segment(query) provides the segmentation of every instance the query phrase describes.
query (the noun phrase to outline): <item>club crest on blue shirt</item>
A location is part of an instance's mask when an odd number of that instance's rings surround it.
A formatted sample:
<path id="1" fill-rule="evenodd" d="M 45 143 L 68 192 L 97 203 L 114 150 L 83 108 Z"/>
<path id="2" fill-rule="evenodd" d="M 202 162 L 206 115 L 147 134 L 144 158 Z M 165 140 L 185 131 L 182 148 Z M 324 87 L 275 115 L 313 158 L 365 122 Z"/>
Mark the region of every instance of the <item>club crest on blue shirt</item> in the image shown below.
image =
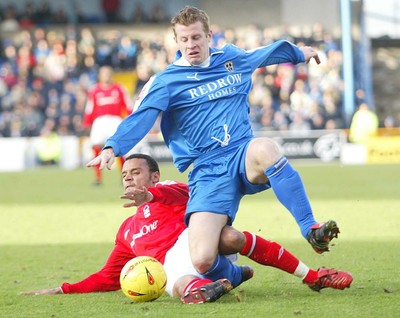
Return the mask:
<path id="1" fill-rule="evenodd" d="M 234 70 L 233 62 L 231 61 L 229 61 L 225 63 L 225 67 L 227 71 L 231 72 L 235 71 Z"/>

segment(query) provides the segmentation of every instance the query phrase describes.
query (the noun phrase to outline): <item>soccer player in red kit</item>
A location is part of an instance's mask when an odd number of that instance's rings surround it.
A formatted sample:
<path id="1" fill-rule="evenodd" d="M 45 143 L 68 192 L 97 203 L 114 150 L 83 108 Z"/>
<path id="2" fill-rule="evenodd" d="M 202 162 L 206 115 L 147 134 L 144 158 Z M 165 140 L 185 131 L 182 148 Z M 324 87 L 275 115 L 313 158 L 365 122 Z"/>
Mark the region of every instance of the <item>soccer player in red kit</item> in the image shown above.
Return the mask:
<path id="1" fill-rule="evenodd" d="M 131 113 L 132 109 L 131 104 L 125 89 L 122 85 L 113 82 L 112 78 L 113 72 L 111 67 L 107 66 L 103 66 L 99 69 L 98 78 L 98 83 L 90 90 L 83 120 L 83 126 L 90 129 L 90 140 L 94 155 L 97 156 L 101 151 L 106 141 L 115 131 L 120 122 Z M 94 168 L 96 180 L 95 185 L 101 185 L 102 181 L 102 173 L 97 164 Z M 123 156 L 119 159 L 121 168 L 124 161 Z"/>
<path id="2" fill-rule="evenodd" d="M 152 157 L 141 154 L 134 154 L 127 157 L 122 172 L 123 181 L 125 192 L 120 198 L 131 200 L 124 207 L 138 206 L 137 212 L 123 222 L 117 234 L 114 248 L 105 265 L 101 270 L 74 284 L 66 283 L 56 288 L 21 293 L 35 295 L 69 293 L 83 293 L 120 290 L 119 275 L 125 263 L 134 257 L 146 255 L 156 258 L 163 264 L 167 274 L 167 285 L 166 290 L 169 295 L 181 298 L 182 303 L 199 303 L 215 301 L 234 287 L 253 276 L 253 270 L 248 266 L 231 265 L 241 270 L 241 275 L 239 283 L 233 284 L 223 277 L 209 277 L 199 274 L 192 264 L 189 253 L 187 229 L 183 220 L 189 195 L 187 184 L 172 181 L 164 182 L 159 182 L 160 174 L 158 165 Z M 220 252 L 225 255 L 238 252 L 263 265 L 275 267 L 299 277 L 313 290 L 318 291 L 325 288 L 343 289 L 349 287 L 352 281 L 352 277 L 349 273 L 332 269 L 322 268 L 315 270 L 310 269 L 303 263 L 277 243 L 269 241 L 248 232 L 240 232 L 230 226 L 225 226 L 222 231 L 221 236 Z"/>

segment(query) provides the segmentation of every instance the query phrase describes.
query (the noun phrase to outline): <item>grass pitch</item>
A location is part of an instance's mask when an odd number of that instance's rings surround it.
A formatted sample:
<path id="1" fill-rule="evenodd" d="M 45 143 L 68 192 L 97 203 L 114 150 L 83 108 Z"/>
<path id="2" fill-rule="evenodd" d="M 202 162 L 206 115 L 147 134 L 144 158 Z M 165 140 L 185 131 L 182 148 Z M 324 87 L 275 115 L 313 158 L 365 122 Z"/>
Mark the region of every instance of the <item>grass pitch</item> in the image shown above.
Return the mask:
<path id="1" fill-rule="evenodd" d="M 400 230 L 400 165 L 341 166 L 337 165 L 295 165 L 303 179 L 317 219 L 321 221 L 331 218 L 336 219 L 342 232 L 329 253 L 317 255 L 302 237 L 291 215 L 277 201 L 272 191 L 246 197 L 242 202 L 235 226 L 280 243 L 313 269 L 323 266 L 340 268 L 351 272 L 355 278 L 351 288 L 343 291 L 325 289 L 318 293 L 312 292 L 295 277 L 275 269 L 259 265 L 243 257 L 238 262 L 253 265 L 256 276 L 216 302 L 203 305 L 186 306 L 166 295 L 151 303 L 133 304 L 119 291 L 114 292 L 74 295 L 22 296 L 18 292 L 59 286 L 64 281 L 75 282 L 100 269 L 111 250 L 116 232 L 120 224 L 133 211 L 122 208 L 122 188 L 118 171 L 114 170 L 105 173 L 105 184 L 101 187 L 92 187 L 93 174 L 90 169 L 63 171 L 56 169 L 41 169 L 17 173 L 0 173 L 0 283 L 0 317 L 139 317 L 260 317 L 398 317 L 400 312 Z M 171 165 L 162 165 L 162 178 L 186 181 L 186 175 L 178 175 Z"/>

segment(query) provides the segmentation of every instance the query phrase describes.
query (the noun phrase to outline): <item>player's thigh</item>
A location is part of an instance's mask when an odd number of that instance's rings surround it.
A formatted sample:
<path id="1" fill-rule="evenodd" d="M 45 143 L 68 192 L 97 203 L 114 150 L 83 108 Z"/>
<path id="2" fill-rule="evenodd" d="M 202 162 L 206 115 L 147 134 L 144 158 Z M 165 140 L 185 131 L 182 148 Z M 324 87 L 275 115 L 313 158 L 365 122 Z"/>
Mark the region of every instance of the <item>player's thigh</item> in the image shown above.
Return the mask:
<path id="1" fill-rule="evenodd" d="M 189 244 L 192 260 L 194 264 L 203 263 L 212 263 L 218 252 L 218 247 L 222 228 L 225 226 L 228 220 L 228 216 L 224 214 L 220 214 L 209 212 L 196 212 L 191 215 L 189 223 Z"/>

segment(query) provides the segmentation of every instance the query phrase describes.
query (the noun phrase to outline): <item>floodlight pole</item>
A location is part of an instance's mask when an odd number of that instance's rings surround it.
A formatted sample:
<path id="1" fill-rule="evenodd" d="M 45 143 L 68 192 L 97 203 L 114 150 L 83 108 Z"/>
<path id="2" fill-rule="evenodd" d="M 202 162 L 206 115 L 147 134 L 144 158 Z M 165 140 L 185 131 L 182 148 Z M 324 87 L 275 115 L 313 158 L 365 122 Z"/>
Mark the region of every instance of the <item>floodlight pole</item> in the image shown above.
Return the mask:
<path id="1" fill-rule="evenodd" d="M 340 0 L 341 23 L 342 35 L 343 67 L 344 90 L 343 103 L 344 119 L 347 127 L 349 127 L 353 113 L 355 109 L 354 100 L 355 102 L 354 79 L 353 63 L 352 36 L 351 13 L 351 0 Z"/>

